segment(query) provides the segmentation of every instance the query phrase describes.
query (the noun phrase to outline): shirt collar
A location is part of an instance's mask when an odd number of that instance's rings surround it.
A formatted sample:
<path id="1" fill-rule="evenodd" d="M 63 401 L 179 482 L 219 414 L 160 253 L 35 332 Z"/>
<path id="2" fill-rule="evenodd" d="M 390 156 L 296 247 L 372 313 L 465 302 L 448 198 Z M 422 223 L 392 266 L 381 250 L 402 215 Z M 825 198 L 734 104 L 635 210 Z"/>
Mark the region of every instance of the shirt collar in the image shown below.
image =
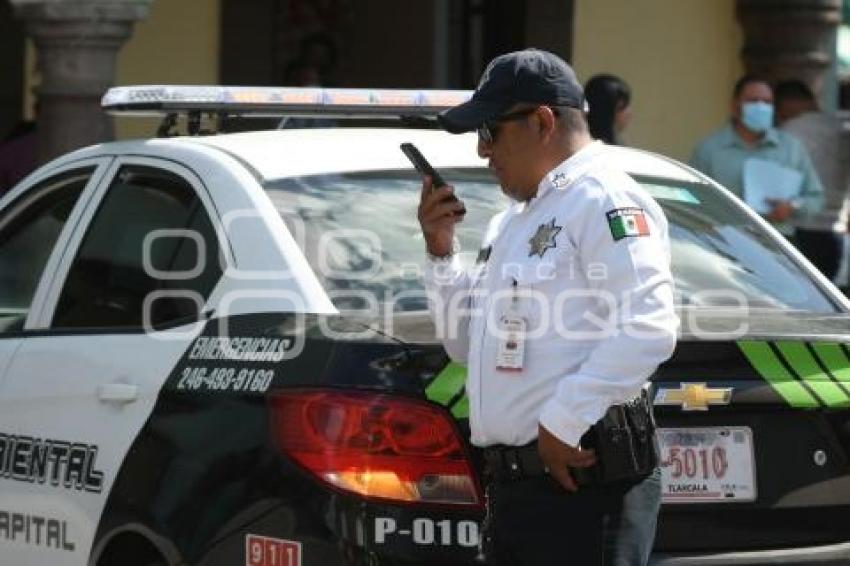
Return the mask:
<path id="1" fill-rule="evenodd" d="M 529 200 L 527 204 L 523 209 L 530 207 L 552 190 L 564 190 L 589 169 L 591 165 L 604 150 L 605 144 L 600 141 L 593 141 L 566 159 L 544 176 L 539 185 L 535 197 Z"/>
<path id="2" fill-rule="evenodd" d="M 746 149 L 753 147 L 749 145 L 739 136 L 730 121 L 723 130 L 723 145 L 740 147 Z M 779 145 L 779 141 L 778 134 L 775 128 L 769 128 L 763 137 L 759 139 L 755 147 L 770 146 L 775 146 Z"/>

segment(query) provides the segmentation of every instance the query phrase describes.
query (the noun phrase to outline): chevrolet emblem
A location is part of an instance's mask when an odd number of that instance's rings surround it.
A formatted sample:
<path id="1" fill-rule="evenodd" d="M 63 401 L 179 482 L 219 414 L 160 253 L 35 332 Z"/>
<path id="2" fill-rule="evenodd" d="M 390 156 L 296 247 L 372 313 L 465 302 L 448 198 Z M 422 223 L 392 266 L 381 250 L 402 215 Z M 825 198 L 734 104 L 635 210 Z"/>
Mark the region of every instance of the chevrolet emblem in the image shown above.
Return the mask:
<path id="1" fill-rule="evenodd" d="M 709 388 L 706 383 L 681 383 L 679 389 L 665 388 L 658 388 L 653 405 L 681 405 L 682 410 L 687 411 L 699 410 L 703 411 L 708 410 L 709 405 L 728 405 L 731 401 L 733 388 Z"/>

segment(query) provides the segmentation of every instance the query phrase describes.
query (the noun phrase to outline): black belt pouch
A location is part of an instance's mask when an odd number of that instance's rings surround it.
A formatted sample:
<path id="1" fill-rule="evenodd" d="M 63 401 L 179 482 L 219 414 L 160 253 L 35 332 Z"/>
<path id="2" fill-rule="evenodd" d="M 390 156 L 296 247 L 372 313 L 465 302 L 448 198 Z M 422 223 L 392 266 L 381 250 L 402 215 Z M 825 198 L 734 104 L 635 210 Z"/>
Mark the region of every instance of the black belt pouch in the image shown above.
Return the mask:
<path id="1" fill-rule="evenodd" d="M 641 479 L 653 471 L 658 464 L 658 451 L 655 438 L 655 423 L 648 392 L 644 389 L 639 397 L 628 403 L 611 406 L 603 417 L 585 433 L 581 440 L 581 448 L 593 448 L 597 455 L 597 464 L 590 468 L 573 468 L 572 473 L 580 485 L 600 484 Z"/>

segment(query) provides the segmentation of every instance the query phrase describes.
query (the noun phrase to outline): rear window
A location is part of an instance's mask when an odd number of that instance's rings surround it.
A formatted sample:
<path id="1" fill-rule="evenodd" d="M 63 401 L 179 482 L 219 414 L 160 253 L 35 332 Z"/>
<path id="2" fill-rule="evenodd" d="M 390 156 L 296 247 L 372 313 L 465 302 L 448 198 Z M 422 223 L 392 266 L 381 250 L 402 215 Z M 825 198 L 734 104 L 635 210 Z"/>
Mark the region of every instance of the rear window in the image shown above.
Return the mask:
<path id="1" fill-rule="evenodd" d="M 745 299 L 750 308 L 797 310 L 816 312 L 837 312 L 837 307 L 791 257 L 780 247 L 776 238 L 756 224 L 727 197 L 708 185 L 672 182 L 662 179 L 636 178 L 662 207 L 669 223 L 673 271 L 678 302 L 683 305 L 706 306 L 737 306 L 731 297 L 737 295 Z"/>
<path id="2" fill-rule="evenodd" d="M 372 171 L 281 179 L 267 183 L 265 189 L 304 252 L 307 259 L 338 308 L 346 310 L 391 304 L 394 311 L 425 310 L 422 274 L 424 246 L 416 215 L 421 180 L 411 171 Z M 770 235 L 756 225 L 725 196 L 709 186 L 649 178 L 637 179 L 663 207 L 670 225 L 672 263 L 678 304 L 685 306 L 738 306 L 743 299 L 750 308 L 836 312 L 836 306 Z M 487 169 L 444 169 L 444 176 L 452 182 L 467 208 L 467 217 L 457 228 L 464 264 L 474 263 L 489 218 L 510 204 Z"/>

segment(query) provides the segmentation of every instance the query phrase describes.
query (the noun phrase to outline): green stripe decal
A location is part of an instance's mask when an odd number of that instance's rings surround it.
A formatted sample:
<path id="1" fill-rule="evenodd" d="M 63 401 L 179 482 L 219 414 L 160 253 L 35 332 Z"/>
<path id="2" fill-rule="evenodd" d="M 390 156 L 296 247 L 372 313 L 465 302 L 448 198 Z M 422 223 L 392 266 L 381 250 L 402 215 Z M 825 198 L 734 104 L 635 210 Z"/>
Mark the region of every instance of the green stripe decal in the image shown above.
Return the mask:
<path id="1" fill-rule="evenodd" d="M 823 371 L 809 351 L 805 344 L 800 342 L 777 342 L 776 346 L 792 368 L 829 407 L 850 405 L 850 400 L 844 391 Z"/>
<path id="2" fill-rule="evenodd" d="M 812 408 L 820 406 L 818 402 L 786 369 L 773 352 L 769 344 L 764 342 L 758 342 L 740 341 L 738 346 L 754 368 L 791 407 Z"/>
<path id="3" fill-rule="evenodd" d="M 432 381 L 426 389 L 425 392 L 428 399 L 448 407 L 456 418 L 467 418 L 469 410 L 468 400 L 463 391 L 467 373 L 466 367 L 451 361 Z M 463 395 L 452 406 L 451 403 L 459 394 Z"/>
<path id="4" fill-rule="evenodd" d="M 454 416 L 459 419 L 464 418 L 469 418 L 469 402 L 468 398 L 464 393 L 464 396 L 452 407 L 451 411 Z"/>
<path id="5" fill-rule="evenodd" d="M 839 344 L 829 343 L 814 343 L 812 347 L 823 364 L 838 381 L 843 383 L 850 384 L 850 361 Z"/>

